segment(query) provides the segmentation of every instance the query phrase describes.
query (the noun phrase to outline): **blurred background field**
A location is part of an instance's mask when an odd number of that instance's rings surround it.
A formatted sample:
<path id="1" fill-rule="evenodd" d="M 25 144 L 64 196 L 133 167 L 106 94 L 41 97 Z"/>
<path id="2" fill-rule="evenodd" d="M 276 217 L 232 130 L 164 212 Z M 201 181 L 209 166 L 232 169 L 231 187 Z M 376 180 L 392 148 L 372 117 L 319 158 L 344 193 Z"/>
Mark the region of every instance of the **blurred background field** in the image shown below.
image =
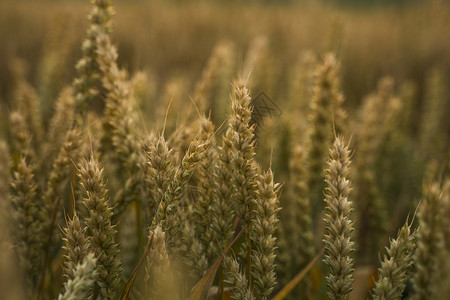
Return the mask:
<path id="1" fill-rule="evenodd" d="M 145 70 L 151 72 L 158 90 L 169 79 L 175 76 L 184 76 L 192 86 L 203 68 L 215 45 L 224 40 L 232 42 L 236 52 L 236 68 L 241 63 L 252 39 L 263 34 L 268 40 L 267 49 L 270 67 L 262 68 L 263 73 L 274 77 L 270 93 L 277 93 L 276 99 L 286 98 L 285 91 L 294 67 L 303 51 L 311 51 L 316 55 L 336 49 L 341 63 L 341 78 L 347 106 L 353 107 L 361 102 L 362 98 L 376 87 L 377 82 L 382 76 L 391 75 L 398 83 L 409 79 L 417 86 L 419 95 L 423 94 L 424 80 L 429 70 L 438 65 L 446 73 L 450 67 L 450 4 L 440 1 L 405 1 L 401 4 L 384 4 L 355 7 L 351 5 L 338 5 L 333 1 L 117 1 L 113 37 L 118 46 L 121 65 L 132 71 Z M 38 84 L 40 71 L 47 68 L 52 55 L 64 67 L 59 68 L 55 83 L 60 87 L 71 82 L 74 74 L 74 64 L 81 55 L 80 45 L 88 24 L 86 18 L 90 1 L 18 1 L 2 0 L 0 7 L 0 98 L 8 99 L 12 89 L 10 69 L 8 63 L 13 55 L 21 58 L 28 63 L 28 77 L 34 86 Z"/>

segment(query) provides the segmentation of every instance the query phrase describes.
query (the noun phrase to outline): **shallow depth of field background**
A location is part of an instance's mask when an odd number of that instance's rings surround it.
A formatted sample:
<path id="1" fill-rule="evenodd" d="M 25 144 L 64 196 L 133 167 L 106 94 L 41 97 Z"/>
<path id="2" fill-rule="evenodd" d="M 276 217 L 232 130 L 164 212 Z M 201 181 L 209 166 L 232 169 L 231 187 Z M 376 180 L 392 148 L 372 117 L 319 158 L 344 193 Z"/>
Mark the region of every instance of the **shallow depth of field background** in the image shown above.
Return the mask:
<path id="1" fill-rule="evenodd" d="M 448 72 L 450 64 L 450 6 L 447 1 L 404 1 L 400 4 L 356 5 L 350 3 L 337 5 L 343 1 L 159 1 L 115 1 L 116 9 L 114 20 L 114 42 L 118 45 L 120 61 L 131 71 L 142 70 L 148 71 L 154 78 L 155 88 L 159 91 L 164 82 L 176 76 L 184 76 L 188 85 L 194 85 L 214 46 L 224 40 L 233 42 L 236 52 L 236 65 L 238 69 L 253 38 L 263 35 L 268 39 L 269 65 L 263 71 L 275 77 L 272 92 L 277 94 L 276 98 L 283 102 L 292 70 L 303 51 L 311 51 L 319 56 L 328 50 L 336 50 L 341 64 L 341 78 L 348 108 L 355 108 L 366 94 L 374 90 L 380 77 L 387 75 L 393 76 L 398 84 L 408 79 L 418 86 L 419 96 L 423 90 L 424 79 L 432 68 L 437 66 Z M 89 1 L 15 1 L 3 0 L 0 4 L 0 95 L 4 102 L 11 91 L 10 72 L 7 65 L 11 57 L 17 56 L 27 62 L 29 80 L 36 85 L 46 57 L 58 51 L 61 57 L 58 63 L 62 64 L 55 82 L 60 87 L 71 82 L 74 74 L 74 65 L 81 55 L 80 44 L 87 28 L 86 16 L 90 5 Z"/>

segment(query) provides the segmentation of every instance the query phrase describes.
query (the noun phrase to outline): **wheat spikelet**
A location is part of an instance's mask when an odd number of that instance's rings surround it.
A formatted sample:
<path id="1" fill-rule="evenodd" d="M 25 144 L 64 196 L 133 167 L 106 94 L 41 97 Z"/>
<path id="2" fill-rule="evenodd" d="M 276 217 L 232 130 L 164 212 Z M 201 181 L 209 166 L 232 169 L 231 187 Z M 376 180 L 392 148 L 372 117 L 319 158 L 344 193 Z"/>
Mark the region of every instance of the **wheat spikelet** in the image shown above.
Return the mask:
<path id="1" fill-rule="evenodd" d="M 17 169 L 13 174 L 13 179 L 11 184 L 12 188 L 12 200 L 16 208 L 16 212 L 14 220 L 17 224 L 14 228 L 14 235 L 17 242 L 18 252 L 30 285 L 34 287 L 37 279 L 41 271 L 42 265 L 42 254 L 41 250 L 43 242 L 40 238 L 41 227 L 41 223 L 38 218 L 39 214 L 39 199 L 37 193 L 37 185 L 34 174 L 35 170 L 33 167 L 27 164 L 25 159 L 21 158 L 18 163 Z"/>
<path id="2" fill-rule="evenodd" d="M 58 243 L 59 239 L 59 235 L 56 229 L 59 224 L 63 224 L 62 215 L 61 211 L 64 204 L 64 199 L 61 195 L 72 172 L 72 163 L 78 161 L 78 153 L 81 142 L 81 133 L 76 129 L 72 129 L 66 133 L 64 142 L 58 154 L 53 162 L 52 167 L 47 182 L 46 189 L 43 196 L 43 208 L 40 209 L 41 219 L 43 223 L 43 227 L 40 233 L 40 239 L 43 241 L 49 241 L 45 243 L 45 252 L 48 254 L 55 242 Z"/>
<path id="3" fill-rule="evenodd" d="M 200 80 L 196 84 L 194 89 L 193 100 L 198 108 L 199 111 L 203 113 L 207 112 L 210 108 L 210 98 L 213 86 L 217 78 L 216 78 L 219 72 L 224 59 L 226 57 L 227 51 L 226 45 L 219 43 L 213 50 L 211 55 L 207 62 L 206 66 L 202 72 Z"/>
<path id="4" fill-rule="evenodd" d="M 128 114 L 131 113 L 131 109 L 133 104 L 130 100 L 130 95 L 129 83 L 127 79 L 128 76 L 125 71 L 120 69 L 116 63 L 118 55 L 116 48 L 113 45 L 108 35 L 104 34 L 99 34 L 96 40 L 98 44 L 97 48 L 97 62 L 104 75 L 101 82 L 107 93 L 103 121 L 102 151 L 105 152 L 111 150 L 115 150 L 113 146 L 120 147 L 123 145 L 113 145 L 113 136 L 122 135 L 126 137 L 126 130 L 130 130 L 130 123 L 132 120 Z M 127 128 L 120 128 L 125 125 Z M 127 121 L 122 121 L 123 117 Z"/>
<path id="5" fill-rule="evenodd" d="M 20 111 L 24 119 L 24 124 L 26 129 L 29 133 L 32 138 L 32 145 L 35 152 L 39 154 L 41 149 L 42 144 L 44 135 L 44 131 L 43 124 L 41 116 L 40 107 L 40 103 L 39 98 L 34 88 L 28 83 L 26 81 L 23 74 L 19 77 L 15 93 L 15 102 L 17 111 Z"/>
<path id="6" fill-rule="evenodd" d="M 165 197 L 165 201 L 161 202 L 158 208 L 156 218 L 161 221 L 163 231 L 165 228 L 168 235 L 166 240 L 169 254 L 173 251 L 180 248 L 180 244 L 182 233 L 182 228 L 183 224 L 177 214 L 181 200 L 186 190 L 187 185 L 193 174 L 195 168 L 199 161 L 201 161 L 209 147 L 210 141 L 204 141 L 199 139 L 195 139 L 191 143 L 185 155 L 182 160 L 180 167 L 177 169 L 173 179 L 169 185 Z M 180 215 L 184 213 L 179 210 Z"/>
<path id="7" fill-rule="evenodd" d="M 305 155 L 303 147 L 299 145 L 294 147 L 290 163 L 290 174 L 287 186 L 288 190 L 282 195 L 282 207 L 280 221 L 281 221 L 280 242 L 280 264 L 286 280 L 290 280 L 294 276 L 311 260 L 314 254 L 314 239 L 312 229 L 311 205 L 309 199 L 304 196 L 307 188 L 304 181 L 305 171 Z"/>
<path id="8" fill-rule="evenodd" d="M 187 186 L 193 175 L 195 168 L 205 155 L 210 144 L 211 140 L 203 140 L 201 135 L 191 142 L 180 163 L 174 170 L 169 167 L 176 162 L 170 155 L 167 145 L 161 135 L 158 143 L 161 146 L 156 145 L 148 155 L 149 160 L 149 175 L 158 174 L 160 168 L 168 170 L 155 178 L 148 177 L 154 181 L 152 185 L 157 192 L 155 197 L 160 198 L 152 224 L 152 229 L 159 225 L 165 233 L 166 237 L 166 247 L 172 263 L 177 271 L 181 272 L 181 262 L 191 265 L 188 253 L 195 251 L 196 255 L 204 252 L 199 242 L 194 249 L 192 243 L 196 240 L 194 228 L 187 221 L 187 210 L 188 204 L 182 201 L 186 198 Z M 201 266 L 191 275 L 202 274 L 206 265 L 203 254 Z"/>
<path id="9" fill-rule="evenodd" d="M 117 52 L 115 48 L 112 44 L 108 35 L 102 34 L 97 37 L 97 61 L 104 75 L 102 79 L 103 88 L 107 92 L 107 96 L 105 100 L 105 106 L 103 122 L 103 131 L 101 149 L 103 156 L 107 151 L 112 150 L 114 154 L 114 159 L 118 161 L 120 168 L 125 169 L 128 173 L 122 198 L 118 201 L 115 215 L 124 210 L 128 203 L 135 201 L 144 202 L 145 184 L 145 158 L 140 144 L 136 136 L 137 123 L 134 109 L 136 104 L 131 88 L 131 84 L 127 80 L 127 75 L 119 69 L 116 62 L 117 58 Z"/>
<path id="10" fill-rule="evenodd" d="M 415 130 L 417 125 L 415 121 L 418 117 L 416 113 L 415 108 L 417 104 L 418 96 L 417 86 L 412 82 L 407 81 L 401 85 L 399 95 L 402 102 L 403 109 L 402 110 L 402 114 L 400 118 L 400 129 L 406 134 L 413 134 L 414 130 Z"/>
<path id="11" fill-rule="evenodd" d="M 0 139 L 0 228 L 3 228 L 0 232 L 0 290 L 2 290 L 2 297 L 9 299 L 15 299 L 19 300 L 26 299 L 25 294 L 30 290 L 24 288 L 22 281 L 23 276 L 17 267 L 16 257 L 13 244 L 15 232 L 20 225 L 10 216 L 14 216 L 14 212 L 11 203 L 14 199 L 10 192 L 12 180 L 10 172 L 11 166 L 8 144 Z M 33 181 L 27 185 L 33 189 Z M 24 235 L 24 232 L 19 232 L 20 237 Z M 24 220 L 23 215 L 20 219 Z M 15 249 L 19 251 L 19 254 L 21 249 Z M 29 250 L 31 248 L 26 245 Z M 32 240 L 35 237 L 31 236 Z"/>
<path id="12" fill-rule="evenodd" d="M 73 83 L 75 90 L 75 97 L 76 111 L 84 117 L 84 114 L 87 110 L 88 104 L 97 99 L 102 99 L 101 92 L 101 86 L 100 82 L 102 74 L 96 60 L 98 55 L 97 50 L 97 37 L 101 34 L 111 34 L 112 28 L 111 16 L 113 15 L 114 11 L 110 0 L 92 0 L 92 8 L 88 18 L 90 22 L 90 26 L 86 33 L 86 38 L 82 44 L 82 50 L 83 56 L 76 65 L 77 77 Z"/>
<path id="13" fill-rule="evenodd" d="M 443 200 L 444 208 L 443 212 L 444 220 L 443 219 L 444 224 L 443 226 L 444 230 L 444 234 L 445 242 L 447 247 L 445 248 L 450 250 L 450 219 L 447 217 L 450 216 L 450 179 L 448 176 L 443 184 Z"/>
<path id="14" fill-rule="evenodd" d="M 248 286 L 248 281 L 246 277 L 240 268 L 239 264 L 235 258 L 226 257 L 223 262 L 226 273 L 226 278 L 225 282 L 229 284 L 231 287 L 232 294 L 231 298 L 238 300 L 254 300 L 255 298 L 252 293 Z"/>
<path id="15" fill-rule="evenodd" d="M 441 216 L 442 202 L 442 192 L 438 184 L 433 183 L 424 185 L 421 204 L 418 211 L 419 223 L 419 228 L 417 234 L 417 248 L 414 255 L 415 271 L 413 279 L 413 285 L 414 291 L 412 299 L 416 300 L 427 299 L 431 299 L 438 297 L 437 293 L 439 269 L 439 258 L 443 250 L 443 241 Z"/>
<path id="16" fill-rule="evenodd" d="M 324 59 L 323 63 L 317 67 L 315 84 L 311 101 L 310 128 L 307 135 L 305 148 L 306 154 L 305 165 L 306 163 L 306 180 L 307 192 L 306 196 L 311 202 L 313 221 L 321 209 L 322 205 L 321 196 L 321 192 L 324 188 L 323 177 L 323 170 L 326 160 L 327 155 L 326 150 L 330 148 L 332 141 L 332 121 L 334 121 L 335 127 L 338 132 L 342 132 L 344 127 L 345 113 L 342 109 L 343 96 L 339 93 L 339 82 L 336 74 L 338 66 L 335 57 L 331 54 L 327 54 Z"/>
<path id="17" fill-rule="evenodd" d="M 307 117 L 310 112 L 310 107 L 309 100 L 311 99 L 314 85 L 314 69 L 318 63 L 315 55 L 312 51 L 304 50 L 299 56 L 290 75 L 291 81 L 290 79 L 288 90 L 288 96 L 290 100 L 288 103 L 293 106 L 288 110 L 286 112 L 292 120 L 295 131 L 295 134 L 303 135 L 308 127 L 307 122 Z M 296 136 L 296 138 L 305 138 L 302 136 Z"/>
<path id="18" fill-rule="evenodd" d="M 10 157 L 8 144 L 4 141 L 0 139 L 0 211 L 0 215 L 8 211 L 9 203 L 8 204 L 9 198 L 9 185 L 11 182 L 10 170 L 11 166 L 11 161 Z"/>
<path id="19" fill-rule="evenodd" d="M 176 288 L 174 285 L 174 276 L 165 245 L 165 235 L 160 226 L 156 226 L 156 228 L 150 231 L 148 238 L 152 244 L 149 254 L 147 257 L 145 271 L 145 279 L 147 291 L 147 296 L 151 299 L 176 299 Z"/>
<path id="20" fill-rule="evenodd" d="M 211 210 L 212 215 L 211 220 L 211 226 L 217 239 L 216 241 L 218 249 L 221 251 L 225 249 L 227 241 L 233 236 L 233 221 L 235 214 L 233 207 L 234 187 L 231 183 L 233 178 L 233 161 L 235 153 L 232 150 L 232 134 L 228 134 L 222 137 L 222 143 L 217 150 L 217 164 L 213 170 L 214 192 L 215 200 L 212 205 Z"/>
<path id="21" fill-rule="evenodd" d="M 234 198 L 236 203 L 235 208 L 238 215 L 247 224 L 251 223 L 251 215 L 252 199 L 256 196 L 257 183 L 256 185 L 257 172 L 254 159 L 255 153 L 254 142 L 254 132 L 255 126 L 250 126 L 252 110 L 250 105 L 251 101 L 249 91 L 245 85 L 241 84 L 234 84 L 234 92 L 232 100 L 232 113 L 229 120 L 229 128 L 226 134 L 226 139 L 230 141 L 231 149 L 234 153 L 232 160 L 233 168 L 234 172 L 233 177 L 233 183 L 236 187 L 236 194 Z"/>
<path id="22" fill-rule="evenodd" d="M 328 291 L 327 295 L 332 299 L 347 299 L 349 293 L 352 289 L 353 275 L 353 259 L 351 255 L 354 250 L 354 243 L 351 239 L 353 228 L 353 221 L 349 218 L 352 210 L 351 203 L 348 199 L 349 194 L 351 190 L 350 182 L 347 178 L 349 172 L 350 158 L 350 152 L 341 137 L 337 137 L 330 151 L 330 157 L 327 164 L 327 168 L 325 172 L 327 187 L 325 191 L 326 213 L 324 218 L 325 224 L 325 233 L 324 237 L 325 251 L 325 256 L 324 261 L 330 268 L 329 274 L 326 277 L 328 287 Z"/>
<path id="23" fill-rule="evenodd" d="M 175 116 L 172 114 L 182 111 L 181 107 L 184 103 L 183 91 L 187 89 L 186 78 L 181 76 L 177 76 L 167 80 L 164 85 L 163 90 L 160 101 L 155 109 L 155 115 L 154 126 L 160 126 L 165 123 L 164 131 L 170 134 L 174 133 L 179 123 L 178 120 L 184 117 L 180 116 L 179 117 L 179 113 Z"/>
<path id="24" fill-rule="evenodd" d="M 211 99 L 212 101 L 211 118 L 216 125 L 227 119 L 228 114 L 230 110 L 229 102 L 230 84 L 235 76 L 236 72 L 236 64 L 237 58 L 235 46 L 233 42 L 228 40 L 220 42 L 221 51 L 222 55 L 221 65 L 218 71 L 216 83 L 214 89 L 214 93 Z"/>
<path id="25" fill-rule="evenodd" d="M 95 269 L 96 265 L 96 260 L 92 254 L 88 254 L 81 262 L 76 265 L 74 270 L 72 270 L 73 274 L 73 278 L 68 280 L 65 284 L 65 292 L 59 295 L 58 300 L 82 300 L 86 299 L 90 291 L 93 287 L 97 273 Z"/>
<path id="26" fill-rule="evenodd" d="M 441 278 L 439 282 L 438 293 L 444 295 L 450 293 L 450 288 L 448 284 L 450 280 L 450 261 L 448 258 L 450 254 L 450 219 L 447 217 L 450 216 L 450 178 L 448 174 L 443 184 L 443 195 L 442 193 L 444 207 L 442 213 L 442 224 L 444 236 L 445 248 L 441 256 L 444 261 L 444 265 L 440 273 Z M 448 163 L 447 170 L 448 171 L 450 170 L 450 166 Z"/>
<path id="27" fill-rule="evenodd" d="M 267 51 L 268 41 L 267 37 L 263 36 L 257 36 L 251 41 L 242 66 L 242 70 L 238 79 L 241 82 L 247 82 L 246 76 L 250 77 L 247 79 L 252 79 L 250 75 L 255 67 L 260 65 L 263 61 L 264 56 Z M 248 84 L 254 85 L 252 81 Z"/>
<path id="28" fill-rule="evenodd" d="M 205 252 L 204 255 L 212 260 L 216 258 L 219 252 L 215 248 L 213 243 L 217 238 L 211 225 L 213 216 L 211 210 L 216 200 L 214 195 L 215 183 L 214 173 L 216 169 L 217 155 L 215 145 L 213 140 L 214 130 L 214 126 L 211 121 L 211 120 L 204 117 L 199 118 L 200 126 L 199 138 L 204 141 L 211 141 L 211 145 L 207 149 L 205 154 L 199 162 L 193 177 L 193 178 L 197 183 L 196 190 L 189 205 L 192 209 L 193 214 L 189 216 L 191 224 L 194 224 L 195 234 L 203 246 Z"/>
<path id="29" fill-rule="evenodd" d="M 78 216 L 75 213 L 72 218 L 71 218 L 66 222 L 66 226 L 63 230 L 63 236 L 62 240 L 64 244 L 63 248 L 66 254 L 64 256 L 65 260 L 63 268 L 64 270 L 64 274 L 69 280 L 73 280 L 75 276 L 74 270 L 75 272 L 77 264 L 81 264 L 88 253 L 89 247 L 86 236 L 86 227 L 82 227 Z"/>
<path id="30" fill-rule="evenodd" d="M 222 169 L 222 174 L 219 173 L 220 177 L 224 176 L 231 177 L 229 182 L 222 184 L 227 185 L 225 189 L 219 186 L 220 190 L 221 206 L 227 206 L 231 199 L 237 216 L 246 224 L 251 225 L 253 214 L 254 205 L 253 201 L 257 194 L 257 170 L 258 166 L 254 158 L 255 154 L 254 142 L 254 133 L 255 125 L 250 125 L 252 110 L 250 105 L 251 99 L 246 85 L 239 83 L 235 83 L 232 99 L 232 113 L 229 118 L 229 127 L 223 139 L 223 143 L 220 155 L 221 164 L 225 167 L 230 167 L 231 173 L 227 173 Z M 237 283 L 241 286 L 240 294 L 244 295 L 247 288 L 242 289 L 246 284 L 250 284 L 251 276 L 251 257 L 253 248 L 250 237 L 250 229 L 248 229 L 246 243 L 241 246 L 246 248 L 246 281 L 242 282 L 242 276 L 231 275 L 233 272 L 226 268 L 225 276 L 235 276 L 225 280 Z M 235 258 L 232 263 L 227 264 L 228 267 L 233 267 Z"/>
<path id="31" fill-rule="evenodd" d="M 419 131 L 421 148 L 427 158 L 443 159 L 442 155 L 449 146 L 449 141 L 448 137 L 440 135 L 441 128 L 445 128 L 446 110 L 450 95 L 450 91 L 448 87 L 448 77 L 446 77 L 444 72 L 438 68 L 434 68 L 428 75 L 426 79 L 425 94 L 425 98 L 424 105 L 422 109 L 423 113 L 421 120 Z"/>
<path id="32" fill-rule="evenodd" d="M 72 55 L 71 51 L 75 45 L 76 39 L 75 27 L 69 18 L 61 14 L 56 16 L 49 25 L 51 29 L 47 31 L 43 41 L 42 57 L 40 59 L 38 66 L 38 81 L 37 88 L 41 104 L 42 113 L 44 120 L 49 117 L 55 100 L 60 92 L 61 88 L 65 89 L 62 85 L 65 80 L 69 75 L 67 65 Z M 74 113 L 74 108 L 71 112 Z"/>
<path id="33" fill-rule="evenodd" d="M 372 292 L 373 299 L 382 300 L 396 300 L 401 299 L 404 290 L 408 279 L 412 272 L 413 266 L 413 256 L 416 245 L 415 244 L 415 233 L 411 231 L 411 225 L 407 222 L 398 232 L 396 239 L 391 239 L 389 247 L 386 247 L 386 254 L 381 262 L 381 266 L 378 270 L 378 279 L 375 283 L 375 287 Z"/>
<path id="34" fill-rule="evenodd" d="M 11 112 L 10 118 L 10 122 L 12 137 L 12 149 L 17 155 L 25 158 L 28 163 L 36 163 L 37 159 L 37 155 L 32 145 L 32 138 L 31 134 L 27 128 L 25 122 L 23 115 L 19 111 Z"/>
<path id="35" fill-rule="evenodd" d="M 206 256 L 206 248 L 202 241 L 202 236 L 196 231 L 195 222 L 191 219 L 195 216 L 194 207 L 189 206 L 182 211 L 179 211 L 177 215 L 178 223 L 183 224 L 182 230 L 182 241 L 180 249 L 180 253 L 189 275 L 191 278 L 193 283 L 197 282 L 205 273 L 209 267 L 208 260 Z"/>
<path id="36" fill-rule="evenodd" d="M 150 195 L 153 198 L 146 209 L 146 216 L 147 222 L 152 222 L 155 213 L 155 209 L 159 206 L 161 202 L 165 200 L 164 196 L 174 175 L 174 171 L 170 157 L 172 150 L 169 150 L 168 145 L 163 136 L 160 136 L 156 142 L 151 141 L 146 150 L 148 163 L 147 178 L 148 185 L 151 192 Z"/>
<path id="37" fill-rule="evenodd" d="M 2 291 L 2 296 L 6 299 L 24 300 L 29 299 L 30 291 L 31 290 L 23 286 L 23 275 L 17 267 L 17 260 L 14 251 L 14 247 L 10 241 L 14 239 L 10 234 L 11 218 L 6 216 L 12 212 L 8 204 L 8 207 L 5 202 L 11 199 L 3 198 L 8 196 L 8 189 L 3 190 L 3 184 L 9 183 L 9 181 L 4 181 L 0 183 L 1 192 L 6 192 L 1 194 L 0 195 L 0 228 L 3 228 L 0 232 L 0 288 Z M 0 142 L 0 157 L 2 157 L 2 147 Z M 0 177 L 2 180 L 6 177 Z"/>
<path id="38" fill-rule="evenodd" d="M 97 259 L 97 264 L 96 269 L 98 273 L 96 277 L 96 282 L 100 290 L 96 288 L 93 293 L 94 299 L 99 295 L 107 299 L 113 298 L 117 286 L 119 282 L 120 274 L 122 270 L 121 263 L 119 257 L 119 245 L 115 242 L 117 232 L 114 225 L 111 224 L 112 210 L 108 203 L 107 190 L 103 178 L 103 169 L 100 169 L 98 164 L 92 156 L 89 161 L 85 160 L 79 168 L 78 174 L 81 184 L 85 190 L 87 197 L 82 200 L 89 211 L 89 215 L 86 219 L 88 238 L 89 250 L 92 251 Z"/>
<path id="39" fill-rule="evenodd" d="M 254 202 L 254 220 L 252 220 L 251 233 L 251 239 L 255 249 L 252 253 L 252 273 L 255 291 L 263 299 L 268 299 L 276 283 L 275 264 L 276 253 L 275 255 L 276 243 L 275 231 L 278 224 L 278 220 L 277 213 L 279 209 L 279 199 L 278 201 L 279 184 L 273 183 L 273 175 L 270 169 L 269 171 L 259 177 L 258 184 L 258 195 Z"/>
<path id="40" fill-rule="evenodd" d="M 381 129 L 384 128 L 386 111 L 393 92 L 393 80 L 390 78 L 383 78 L 379 83 L 377 92 L 366 99 L 362 109 L 362 123 L 358 139 L 357 151 L 355 186 L 356 188 L 355 195 L 360 223 L 358 227 L 359 232 L 358 243 L 362 260 L 367 263 L 374 261 L 376 250 L 380 248 L 381 242 L 386 232 L 387 220 L 387 214 L 385 204 L 381 198 L 375 171 L 379 159 L 378 154 L 380 151 L 380 144 L 384 139 L 384 133 Z"/>
<path id="41" fill-rule="evenodd" d="M 211 209 L 215 201 L 214 190 L 215 185 L 213 172 L 215 171 L 215 151 L 214 144 L 205 149 L 205 154 L 201 156 L 191 180 L 192 186 L 188 192 L 185 199 L 187 200 L 183 207 L 183 213 L 179 214 L 181 224 L 184 224 L 183 231 L 183 248 L 186 266 L 190 271 L 191 278 L 196 281 L 205 273 L 209 266 L 209 263 L 216 259 L 221 254 L 215 242 L 214 230 L 211 224 L 213 216 Z M 200 117 L 198 120 L 200 128 L 198 139 L 209 143 L 213 143 L 214 126 L 210 120 L 205 117 Z"/>
<path id="42" fill-rule="evenodd" d="M 232 197 L 236 214 L 245 224 L 251 226 L 253 215 L 253 201 L 257 193 L 257 164 L 254 158 L 255 154 L 255 142 L 254 137 L 255 125 L 250 125 L 252 113 L 251 100 L 247 86 L 240 82 L 234 83 L 234 90 L 232 98 L 232 113 L 229 119 L 229 126 L 224 141 L 229 141 L 232 152 L 232 161 L 231 159 L 233 174 L 232 180 L 229 184 L 233 184 L 235 191 Z M 246 249 L 246 270 L 247 282 L 251 285 L 251 264 L 252 246 L 250 237 L 251 227 L 247 232 L 245 245 Z"/>
<path id="43" fill-rule="evenodd" d="M 131 203 L 127 208 L 121 216 L 118 230 L 120 251 L 123 264 L 123 278 L 129 278 L 133 271 L 135 266 L 138 261 L 139 257 L 139 249 L 140 251 L 139 242 L 138 223 L 137 218 L 138 214 L 137 213 L 138 207 L 135 203 Z"/>
<path id="44" fill-rule="evenodd" d="M 74 119 L 74 106 L 73 89 L 69 87 L 65 87 L 61 92 L 56 102 L 55 110 L 49 123 L 47 136 L 46 137 L 46 142 L 43 147 L 42 169 L 46 170 L 48 172 L 49 167 L 52 165 L 47 163 L 53 160 L 53 158 L 58 153 L 55 153 L 60 147 L 64 141 L 65 136 L 72 126 Z"/>

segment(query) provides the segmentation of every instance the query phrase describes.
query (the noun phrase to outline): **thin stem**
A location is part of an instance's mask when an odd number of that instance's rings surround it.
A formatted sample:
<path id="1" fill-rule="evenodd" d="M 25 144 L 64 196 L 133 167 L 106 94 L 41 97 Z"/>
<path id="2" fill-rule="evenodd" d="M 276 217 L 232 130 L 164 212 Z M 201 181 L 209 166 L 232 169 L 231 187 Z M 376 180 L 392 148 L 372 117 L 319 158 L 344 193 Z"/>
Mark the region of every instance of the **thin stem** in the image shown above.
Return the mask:
<path id="1" fill-rule="evenodd" d="M 247 280 L 249 285 L 249 289 L 251 289 L 251 250 L 252 250 L 251 246 L 250 227 L 247 230 L 246 234 L 247 244 L 247 251 L 246 264 L 247 262 L 246 268 L 246 272 Z"/>

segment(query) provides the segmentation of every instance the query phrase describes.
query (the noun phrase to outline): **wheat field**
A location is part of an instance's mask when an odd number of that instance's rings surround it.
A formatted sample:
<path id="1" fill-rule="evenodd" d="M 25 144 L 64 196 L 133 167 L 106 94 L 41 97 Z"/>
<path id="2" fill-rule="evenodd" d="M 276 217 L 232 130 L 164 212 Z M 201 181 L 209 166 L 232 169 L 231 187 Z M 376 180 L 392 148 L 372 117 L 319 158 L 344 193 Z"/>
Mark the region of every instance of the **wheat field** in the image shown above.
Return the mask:
<path id="1" fill-rule="evenodd" d="M 58 1 L 5 0 L 0 3 L 0 270 L 0 299 L 66 300 L 87 299 L 152 299 L 157 300 L 266 299 L 447 299 L 450 292 L 450 56 L 450 3 L 441 0 L 358 3 L 347 1 L 164 1 L 124 0 Z"/>

